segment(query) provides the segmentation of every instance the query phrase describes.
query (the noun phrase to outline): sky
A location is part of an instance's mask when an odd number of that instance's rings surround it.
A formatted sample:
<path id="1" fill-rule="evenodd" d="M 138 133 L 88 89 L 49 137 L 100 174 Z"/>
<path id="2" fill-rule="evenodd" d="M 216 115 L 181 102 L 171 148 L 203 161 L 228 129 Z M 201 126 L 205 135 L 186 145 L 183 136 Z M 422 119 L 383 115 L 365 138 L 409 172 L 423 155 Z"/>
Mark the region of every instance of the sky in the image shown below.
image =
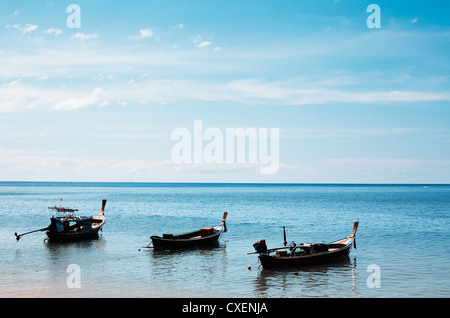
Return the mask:
<path id="1" fill-rule="evenodd" d="M 0 181 L 198 182 L 377 183 L 450 183 L 450 2 L 430 1 L 334 0 L 247 0 L 81 1 L 0 1 Z M 256 132 L 256 160 L 249 160 L 253 148 L 249 138 L 245 144 L 246 162 L 218 160 L 226 157 L 227 128 Z M 173 151 L 183 144 L 183 153 L 190 143 L 193 160 L 175 161 Z M 264 140 L 276 169 L 264 174 L 260 168 L 269 165 L 260 152 Z M 194 153 L 215 147 L 216 160 L 208 161 L 205 155 L 195 162 Z M 178 139 L 172 135 L 178 129 L 191 134 Z M 214 138 L 207 139 L 205 132 L 215 132 Z M 376 4 L 379 10 L 367 10 L 371 4 Z M 265 128 L 269 133 L 266 139 L 261 133 Z"/>

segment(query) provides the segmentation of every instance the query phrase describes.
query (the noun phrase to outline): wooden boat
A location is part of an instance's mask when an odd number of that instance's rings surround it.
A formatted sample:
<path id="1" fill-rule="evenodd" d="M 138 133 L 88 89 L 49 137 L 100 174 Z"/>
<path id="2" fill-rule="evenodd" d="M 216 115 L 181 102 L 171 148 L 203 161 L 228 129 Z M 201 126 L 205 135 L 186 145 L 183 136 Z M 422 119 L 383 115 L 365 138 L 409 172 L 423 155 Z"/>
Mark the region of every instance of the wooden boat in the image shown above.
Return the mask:
<path id="1" fill-rule="evenodd" d="M 105 205 L 107 200 L 102 200 L 102 207 L 100 212 L 96 217 L 78 216 L 74 214 L 79 210 L 55 206 L 48 208 L 55 210 L 57 214 L 50 218 L 51 224 L 46 228 L 32 231 L 25 233 L 19 235 L 15 232 L 16 240 L 19 241 L 22 236 L 28 234 L 39 231 L 46 231 L 46 233 L 48 240 L 53 242 L 66 241 L 75 241 L 98 237 L 98 233 L 106 221 L 104 214 Z"/>
<path id="2" fill-rule="evenodd" d="M 307 265 L 320 264 L 336 261 L 348 257 L 348 256 L 353 245 L 356 250 L 355 236 L 359 222 L 355 222 L 353 228 L 352 234 L 344 238 L 328 243 L 304 243 L 297 245 L 293 242 L 287 247 L 285 231 L 283 226 L 284 234 L 284 243 L 285 247 L 268 249 L 264 240 L 260 240 L 253 245 L 256 251 L 259 255 L 259 259 L 261 264 L 264 269 L 287 267 L 299 267 Z"/>
<path id="3" fill-rule="evenodd" d="M 228 213 L 224 211 L 222 222 L 218 226 L 214 227 L 205 227 L 195 231 L 175 235 L 171 234 L 163 234 L 162 237 L 154 235 L 149 238 L 152 240 L 152 245 L 147 246 L 147 248 L 164 249 L 174 249 L 194 247 L 203 246 L 209 245 L 217 242 L 222 233 L 226 232 L 227 230 L 225 221 Z"/>

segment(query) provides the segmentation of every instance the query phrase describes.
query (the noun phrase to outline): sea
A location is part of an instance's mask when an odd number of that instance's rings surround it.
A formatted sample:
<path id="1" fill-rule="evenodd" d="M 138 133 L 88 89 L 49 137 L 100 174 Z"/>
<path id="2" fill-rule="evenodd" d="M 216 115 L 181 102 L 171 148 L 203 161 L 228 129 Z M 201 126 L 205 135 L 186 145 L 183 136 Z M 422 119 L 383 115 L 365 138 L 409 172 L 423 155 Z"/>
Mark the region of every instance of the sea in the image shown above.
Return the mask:
<path id="1" fill-rule="evenodd" d="M 242 298 L 446 298 L 450 296 L 450 201 L 450 185 L 418 184 L 268 184 L 188 183 L 0 182 L 0 298 L 29 298 Z M 328 264 L 308 267 L 271 270 L 261 268 L 253 247 L 254 242 L 265 239 L 269 248 L 283 247 L 283 226 L 288 243 L 330 242 L 350 235 L 355 221 L 359 221 L 356 242 L 347 259 Z M 44 231 L 23 236 L 18 242 L 13 235 L 47 227 L 55 211 L 47 208 L 57 205 L 77 209 L 79 215 L 96 216 L 100 210 L 103 198 L 107 200 L 105 212 L 106 222 L 98 238 L 79 242 L 48 243 Z M 210 247 L 170 251 L 159 251 L 146 247 L 151 243 L 150 235 L 175 234 L 220 224 L 224 212 L 229 212 L 226 220 L 227 230 L 217 244 Z"/>

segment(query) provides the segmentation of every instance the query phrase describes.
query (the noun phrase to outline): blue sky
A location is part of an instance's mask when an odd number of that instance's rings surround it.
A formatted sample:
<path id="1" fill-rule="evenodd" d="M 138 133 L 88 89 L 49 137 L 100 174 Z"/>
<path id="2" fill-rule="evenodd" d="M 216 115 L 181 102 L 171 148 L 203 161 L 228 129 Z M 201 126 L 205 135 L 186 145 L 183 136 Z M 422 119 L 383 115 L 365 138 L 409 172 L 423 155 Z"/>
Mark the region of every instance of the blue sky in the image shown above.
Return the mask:
<path id="1" fill-rule="evenodd" d="M 0 6 L 0 180 L 79 181 L 291 182 L 450 183 L 450 26 L 449 1 L 379 1 L 332 0 L 310 1 L 202 1 L 48 1 L 1 1 Z M 213 127 L 225 132 L 226 128 L 279 128 L 279 170 L 275 174 L 261 175 L 258 164 L 176 164 L 170 156 L 175 143 L 170 137 L 173 130 L 181 126 L 193 131 L 194 120 L 201 120 L 204 128 Z M 365 9 L 374 2 L 381 8 L 381 28 L 371 30 L 366 23 L 369 14 Z M 72 2 L 80 7 L 81 28 L 69 28 L 66 21 L 70 14 L 65 10 Z"/>

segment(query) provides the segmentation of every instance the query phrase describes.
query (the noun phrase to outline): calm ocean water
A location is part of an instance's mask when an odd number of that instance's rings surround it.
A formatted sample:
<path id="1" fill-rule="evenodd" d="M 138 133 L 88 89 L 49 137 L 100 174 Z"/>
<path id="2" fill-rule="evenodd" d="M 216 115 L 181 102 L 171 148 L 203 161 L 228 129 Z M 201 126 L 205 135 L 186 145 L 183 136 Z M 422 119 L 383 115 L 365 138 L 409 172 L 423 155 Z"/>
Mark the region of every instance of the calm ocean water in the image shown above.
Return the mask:
<path id="1" fill-rule="evenodd" d="M 11 297 L 262 297 L 276 298 L 283 297 L 450 297 L 450 245 L 446 243 L 450 236 L 450 185 L 306 185 L 196 184 L 80 183 L 0 182 L 0 297 Z M 287 240 L 298 242 L 331 241 L 350 235 L 355 220 L 360 222 L 356 238 L 357 250 L 353 249 L 348 260 L 323 266 L 293 270 L 264 270 L 258 267 L 257 255 L 248 255 L 254 242 L 265 238 L 269 247 L 281 247 L 283 242 L 282 225 L 287 228 Z M 43 241 L 45 233 L 39 232 L 24 236 L 19 242 L 15 241 L 14 232 L 20 233 L 48 226 L 52 211 L 47 208 L 59 204 L 62 197 L 64 206 L 78 208 L 81 215 L 95 215 L 100 211 L 102 198 L 108 200 L 105 213 L 107 221 L 98 239 L 74 243 L 49 244 Z M 223 235 L 218 245 L 207 249 L 197 249 L 169 252 L 141 248 L 150 243 L 150 235 L 182 232 L 219 224 L 224 211 L 228 212 L 228 232 Z M 67 281 L 71 273 L 66 270 L 73 263 L 80 268 L 80 288 L 68 288 Z M 379 271 L 371 271 L 374 265 Z"/>

